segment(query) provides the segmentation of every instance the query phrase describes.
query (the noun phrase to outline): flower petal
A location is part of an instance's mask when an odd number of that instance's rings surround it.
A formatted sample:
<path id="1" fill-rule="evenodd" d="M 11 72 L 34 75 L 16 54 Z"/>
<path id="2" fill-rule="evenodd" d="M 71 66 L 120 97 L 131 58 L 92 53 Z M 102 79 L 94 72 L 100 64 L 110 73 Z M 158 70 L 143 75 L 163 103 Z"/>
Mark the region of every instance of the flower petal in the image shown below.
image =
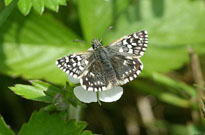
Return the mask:
<path id="1" fill-rule="evenodd" d="M 97 97 L 96 92 L 88 91 L 85 90 L 85 88 L 84 90 L 82 86 L 78 86 L 74 88 L 74 93 L 77 98 L 81 101 L 86 103 L 97 102 Z"/>
<path id="2" fill-rule="evenodd" d="M 80 82 L 80 79 L 73 78 L 73 77 L 68 74 L 66 74 L 68 78 L 72 83 L 76 84 Z"/>
<path id="3" fill-rule="evenodd" d="M 122 96 L 123 92 L 123 88 L 118 86 L 116 87 L 114 87 L 108 90 L 103 91 L 99 92 L 99 99 L 104 102 L 110 102 L 117 101 Z"/>

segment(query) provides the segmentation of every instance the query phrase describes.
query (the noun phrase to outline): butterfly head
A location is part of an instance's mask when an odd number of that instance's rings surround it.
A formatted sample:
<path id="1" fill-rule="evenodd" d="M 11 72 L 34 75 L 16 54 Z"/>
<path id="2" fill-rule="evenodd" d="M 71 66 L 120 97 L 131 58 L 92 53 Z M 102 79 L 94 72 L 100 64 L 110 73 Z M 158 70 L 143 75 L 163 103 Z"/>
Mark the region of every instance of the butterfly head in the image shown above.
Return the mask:
<path id="1" fill-rule="evenodd" d="M 97 39 L 94 39 L 92 42 L 92 48 L 95 49 L 97 48 L 102 47 L 102 41 Z"/>

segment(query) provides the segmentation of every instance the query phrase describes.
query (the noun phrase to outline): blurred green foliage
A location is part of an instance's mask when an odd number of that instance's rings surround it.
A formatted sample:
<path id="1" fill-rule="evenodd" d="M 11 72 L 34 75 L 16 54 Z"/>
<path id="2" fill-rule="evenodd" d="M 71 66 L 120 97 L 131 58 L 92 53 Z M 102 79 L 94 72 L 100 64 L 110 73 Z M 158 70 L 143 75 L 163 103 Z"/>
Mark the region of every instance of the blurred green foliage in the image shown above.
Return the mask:
<path id="1" fill-rule="evenodd" d="M 0 116 L 0 135 L 14 135 L 14 132 L 9 129 L 9 128 L 4 121 L 2 116 Z"/>
<path id="2" fill-rule="evenodd" d="M 93 134 L 89 131 L 82 131 L 86 126 L 85 122 L 66 121 L 60 118 L 68 119 L 64 116 L 72 109 L 68 105 L 76 106 L 81 105 L 85 107 L 82 110 L 81 119 L 88 122 L 88 129 L 96 133 L 126 135 L 145 134 L 193 135 L 205 133 L 205 126 L 204 121 L 196 112 L 203 108 L 199 108 L 197 100 L 200 98 L 198 94 L 199 88 L 194 87 L 193 84 L 197 83 L 193 76 L 199 71 L 191 71 L 191 65 L 189 56 L 188 47 L 193 49 L 199 57 L 199 61 L 202 67 L 202 74 L 205 75 L 204 61 L 205 45 L 205 5 L 203 0 L 183 0 L 179 1 L 175 0 L 74 0 L 70 1 L 62 0 L 5 0 L 0 2 L 0 78 L 2 87 L 0 90 L 2 97 L 0 100 L 0 112 L 11 127 L 20 134 L 40 134 L 60 132 L 61 127 L 65 127 L 62 135 L 68 133 L 88 135 Z M 84 51 L 90 48 L 90 44 L 78 43 L 72 41 L 76 39 L 82 39 L 90 42 L 93 38 L 101 38 L 107 28 L 112 25 L 114 27 L 103 39 L 104 46 L 124 35 L 144 29 L 148 31 L 149 37 L 149 44 L 146 52 L 142 59 L 144 66 L 144 70 L 138 79 L 124 86 L 124 95 L 117 103 L 103 104 L 100 106 L 97 104 L 82 105 L 74 96 L 72 92 L 73 87 L 67 84 L 66 95 L 63 87 L 67 79 L 66 75 L 56 67 L 55 62 L 58 58 L 74 52 Z M 1 117 L 0 122 L 0 135 L 13 134 Z M 20 130 L 22 123 L 29 119 L 30 114 L 37 109 L 42 108 L 55 114 L 50 115 L 49 113 L 41 111 L 33 113 L 28 123 L 24 125 Z M 14 93 L 27 99 L 48 103 L 46 104 L 38 104 L 21 99 L 10 92 L 7 87 L 9 87 Z M 143 113 L 138 104 L 142 101 L 152 108 Z M 24 106 L 23 102 L 27 102 L 26 108 L 32 108 L 31 112 L 24 110 Z M 59 131 L 51 128 L 50 123 L 57 126 Z M 47 127 L 51 131 L 40 130 L 41 126 Z M 46 82 L 35 80 L 28 84 L 29 79 L 40 79 Z M 6 114 L 8 110 L 12 111 L 16 110 L 16 114 L 10 113 Z M 7 109 L 3 103 L 8 105 L 11 109 Z M 148 124 L 144 117 L 150 118 Z M 56 103 L 60 104 L 60 110 L 56 104 Z M 28 114 L 22 117 L 21 113 Z M 77 129 L 71 132 L 70 128 Z M 66 103 L 66 106 L 60 103 Z"/>

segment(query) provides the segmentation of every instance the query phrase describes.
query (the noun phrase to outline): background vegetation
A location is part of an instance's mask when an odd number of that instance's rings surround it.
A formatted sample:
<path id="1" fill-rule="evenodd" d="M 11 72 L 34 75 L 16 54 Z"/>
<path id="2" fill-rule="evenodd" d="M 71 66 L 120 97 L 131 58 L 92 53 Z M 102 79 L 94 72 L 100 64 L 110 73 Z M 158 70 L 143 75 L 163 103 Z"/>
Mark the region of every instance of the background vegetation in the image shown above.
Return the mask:
<path id="1" fill-rule="evenodd" d="M 204 97 L 205 53 L 205 0 L 94 0 L 9 0 L 0 1 L 0 115 L 0 135 L 12 135 L 16 133 L 20 135 L 66 135 L 71 134 L 75 135 L 79 134 L 88 135 L 94 134 L 117 135 L 145 135 L 152 134 L 175 135 L 200 135 L 205 134 L 205 125 L 204 116 L 205 112 L 204 103 Z M 106 36 L 103 40 L 104 45 L 124 35 L 144 29 L 148 31 L 149 35 L 149 44 L 146 52 L 142 59 L 144 66 L 144 70 L 137 79 L 123 86 L 124 90 L 124 94 L 119 101 L 112 103 L 104 103 L 100 106 L 96 103 L 84 105 L 75 98 L 72 92 L 74 86 L 70 84 L 65 85 L 67 80 L 66 75 L 56 67 L 55 62 L 58 58 L 74 52 L 84 51 L 90 48 L 90 44 L 74 43 L 73 39 L 82 39 L 90 42 L 93 38 L 101 38 L 106 29 L 111 25 L 114 27 Z"/>

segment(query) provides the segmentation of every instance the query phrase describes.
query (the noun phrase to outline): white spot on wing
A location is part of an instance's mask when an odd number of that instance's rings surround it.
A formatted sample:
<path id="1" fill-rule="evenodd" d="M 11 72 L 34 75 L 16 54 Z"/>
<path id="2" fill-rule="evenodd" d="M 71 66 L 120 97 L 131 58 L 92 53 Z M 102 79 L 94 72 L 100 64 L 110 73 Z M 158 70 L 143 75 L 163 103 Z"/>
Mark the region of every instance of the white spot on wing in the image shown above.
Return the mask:
<path id="1" fill-rule="evenodd" d="M 79 56 L 75 57 L 78 59 L 76 60 L 81 60 L 81 57 Z"/>
<path id="2" fill-rule="evenodd" d="M 124 45 L 128 44 L 126 40 L 123 40 L 123 45 Z"/>
<path id="3" fill-rule="evenodd" d="M 136 43 L 132 43 L 133 47 L 134 46 L 138 45 Z"/>
<path id="4" fill-rule="evenodd" d="M 65 57 L 67 63 L 69 60 L 69 58 L 67 57 Z"/>
<path id="5" fill-rule="evenodd" d="M 127 45 L 128 48 L 132 48 L 132 46 L 131 45 Z"/>
<path id="6" fill-rule="evenodd" d="M 73 72 L 71 72 L 70 75 L 73 76 Z"/>
<path id="7" fill-rule="evenodd" d="M 137 37 L 136 32 L 133 36 L 136 38 L 138 38 L 138 35 Z"/>
<path id="8" fill-rule="evenodd" d="M 93 88 L 92 87 L 88 87 L 88 91 L 93 91 Z"/>
<path id="9" fill-rule="evenodd" d="M 133 50 L 131 49 L 129 49 L 128 53 L 133 53 Z"/>
<path id="10" fill-rule="evenodd" d="M 81 62 L 78 62 L 77 65 L 80 66 L 81 64 Z"/>
<path id="11" fill-rule="evenodd" d="M 129 82 L 129 81 L 126 77 L 125 82 L 125 83 Z"/>
<path id="12" fill-rule="evenodd" d="M 72 76 L 75 78 L 77 78 L 77 75 L 75 74 Z"/>
<path id="13" fill-rule="evenodd" d="M 119 52 L 123 52 L 123 49 L 121 48 L 120 47 Z"/>
<path id="14" fill-rule="evenodd" d="M 91 72 L 90 71 L 90 75 L 94 77 L 95 75 Z"/>
<path id="15" fill-rule="evenodd" d="M 145 52 L 140 52 L 141 57 L 144 53 Z"/>
<path id="16" fill-rule="evenodd" d="M 86 60 L 85 59 L 85 64 L 88 65 L 88 61 Z"/>
<path id="17" fill-rule="evenodd" d="M 81 66 L 78 68 L 82 71 L 84 68 Z"/>
<path id="18" fill-rule="evenodd" d="M 137 72 L 138 76 L 139 75 L 141 71 L 139 69 Z"/>

